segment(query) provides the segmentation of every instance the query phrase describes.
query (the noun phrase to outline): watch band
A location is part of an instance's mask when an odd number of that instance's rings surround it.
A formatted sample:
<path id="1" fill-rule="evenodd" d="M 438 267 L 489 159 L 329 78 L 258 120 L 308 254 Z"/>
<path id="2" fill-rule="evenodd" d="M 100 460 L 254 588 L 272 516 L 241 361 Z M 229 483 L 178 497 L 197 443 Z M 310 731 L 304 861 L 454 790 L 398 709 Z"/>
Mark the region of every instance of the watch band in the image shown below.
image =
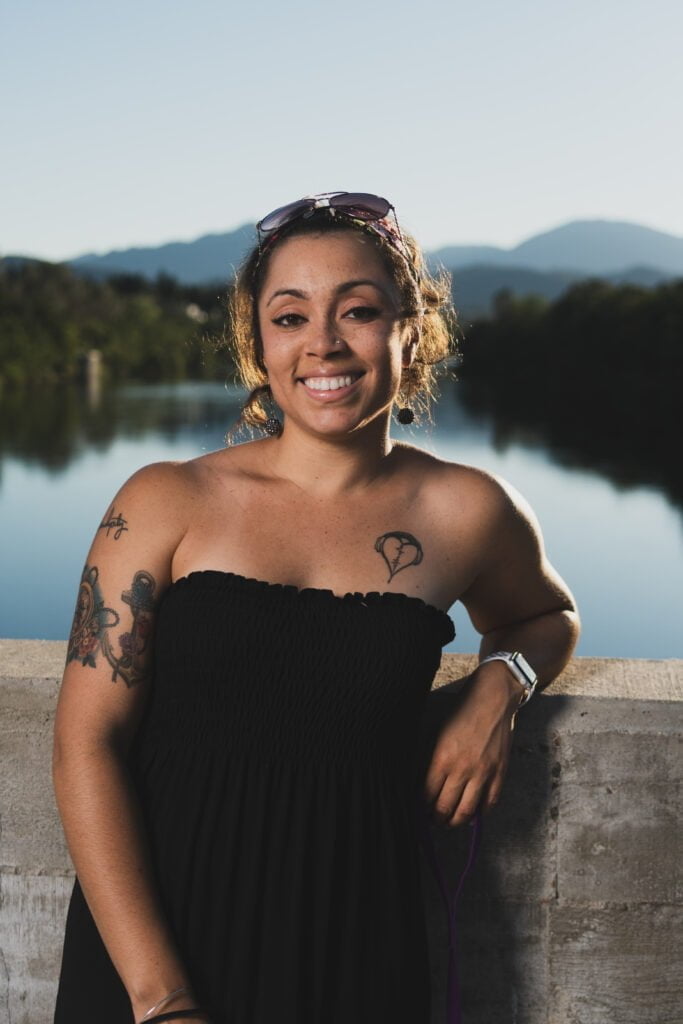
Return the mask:
<path id="1" fill-rule="evenodd" d="M 535 690 L 537 682 L 537 675 L 520 652 L 513 652 L 499 651 L 493 653 L 481 660 L 480 665 L 492 660 L 501 660 L 505 662 L 518 681 L 524 688 L 525 692 L 518 706 L 522 706 L 528 702 Z"/>

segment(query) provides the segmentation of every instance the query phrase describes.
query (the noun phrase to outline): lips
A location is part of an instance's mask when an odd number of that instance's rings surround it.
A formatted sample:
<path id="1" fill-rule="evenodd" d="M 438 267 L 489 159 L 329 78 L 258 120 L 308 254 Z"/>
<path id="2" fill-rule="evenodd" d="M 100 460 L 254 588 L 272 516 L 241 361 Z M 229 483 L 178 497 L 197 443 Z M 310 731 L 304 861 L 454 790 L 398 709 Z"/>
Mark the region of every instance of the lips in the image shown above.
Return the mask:
<path id="1" fill-rule="evenodd" d="M 335 398 L 342 397 L 351 391 L 358 380 L 362 377 L 363 373 L 359 371 L 345 374 L 331 375 L 315 375 L 299 378 L 299 382 L 304 386 L 308 395 L 318 400 L 329 401 Z"/>
<path id="2" fill-rule="evenodd" d="M 303 378 L 303 382 L 306 386 L 315 390 L 324 391 L 331 391 L 338 390 L 344 387 L 349 387 L 352 383 L 359 378 L 360 374 L 348 374 L 331 377 L 325 376 L 316 376 Z"/>

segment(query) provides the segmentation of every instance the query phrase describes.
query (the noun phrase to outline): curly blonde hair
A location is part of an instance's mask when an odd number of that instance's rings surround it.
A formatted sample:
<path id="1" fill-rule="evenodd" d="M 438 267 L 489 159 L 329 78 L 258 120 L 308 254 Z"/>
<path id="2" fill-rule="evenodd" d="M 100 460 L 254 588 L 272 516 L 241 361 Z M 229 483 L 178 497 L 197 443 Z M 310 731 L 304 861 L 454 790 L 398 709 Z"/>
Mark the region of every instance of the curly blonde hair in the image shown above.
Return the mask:
<path id="1" fill-rule="evenodd" d="M 451 277 L 444 269 L 433 275 L 427 270 L 421 248 L 412 236 L 403 232 L 403 239 L 410 258 L 410 265 L 391 243 L 359 222 L 339 215 L 332 217 L 327 209 L 320 209 L 310 218 L 294 220 L 263 252 L 257 244 L 247 255 L 237 271 L 234 284 L 228 297 L 228 341 L 240 381 L 249 393 L 236 426 L 263 427 L 269 415 L 268 406 L 272 398 L 265 366 L 257 311 L 258 301 L 272 254 L 285 240 L 298 235 L 345 231 L 362 232 L 375 246 L 402 299 L 401 319 L 421 318 L 421 328 L 413 362 L 402 370 L 397 402 L 411 405 L 417 419 L 423 414 L 430 418 L 431 403 L 436 396 L 436 366 L 457 353 L 457 319 L 451 296 Z"/>

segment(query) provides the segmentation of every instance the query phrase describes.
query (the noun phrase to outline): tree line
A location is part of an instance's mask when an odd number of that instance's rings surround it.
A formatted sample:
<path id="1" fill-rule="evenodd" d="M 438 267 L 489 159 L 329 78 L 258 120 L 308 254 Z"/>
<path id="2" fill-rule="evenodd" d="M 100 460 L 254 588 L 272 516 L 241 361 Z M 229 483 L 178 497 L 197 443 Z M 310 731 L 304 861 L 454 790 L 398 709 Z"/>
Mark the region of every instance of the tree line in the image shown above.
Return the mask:
<path id="1" fill-rule="evenodd" d="M 588 280 L 572 286 L 555 302 L 498 294 L 492 318 L 472 324 L 460 341 L 463 361 L 458 371 L 465 405 L 493 417 L 501 438 L 537 434 L 565 464 L 594 468 L 625 485 L 648 482 L 665 489 L 676 503 L 683 503 L 683 475 L 679 450 L 683 419 L 683 279 L 650 288 L 629 285 L 616 286 L 600 280 Z"/>
<path id="2" fill-rule="evenodd" d="M 492 315 L 469 325 L 458 340 L 462 361 L 457 371 L 459 396 L 470 410 L 492 417 L 498 440 L 537 437 L 562 463 L 593 468 L 624 484 L 650 482 L 665 489 L 678 504 L 683 504 L 683 480 L 678 449 L 683 417 L 683 279 L 650 288 L 588 280 L 571 287 L 556 301 L 498 293 Z M 79 275 L 66 266 L 31 261 L 12 265 L 0 264 L 0 391 L 5 405 L 31 386 L 77 383 L 88 350 L 99 349 L 108 381 L 146 381 L 231 378 L 232 368 L 224 339 L 227 286 L 186 286 L 161 275 L 155 282 L 129 273 L 98 280 Z"/>
<path id="3" fill-rule="evenodd" d="M 109 379 L 144 381 L 215 378 L 226 374 L 227 358 L 221 347 L 225 314 L 225 297 L 217 286 L 185 286 L 162 274 L 153 283 L 135 274 L 121 274 L 99 281 L 76 273 L 65 265 L 29 261 L 0 268 L 0 386 L 16 388 L 77 381 L 89 350 L 100 350 L 104 371 Z"/>

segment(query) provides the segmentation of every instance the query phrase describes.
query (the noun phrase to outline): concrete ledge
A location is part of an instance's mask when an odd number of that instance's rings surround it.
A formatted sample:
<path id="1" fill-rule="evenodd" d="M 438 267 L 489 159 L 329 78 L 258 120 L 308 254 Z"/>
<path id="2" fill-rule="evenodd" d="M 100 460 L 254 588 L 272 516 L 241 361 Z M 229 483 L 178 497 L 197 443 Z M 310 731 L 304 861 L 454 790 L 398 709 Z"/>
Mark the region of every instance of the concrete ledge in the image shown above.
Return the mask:
<path id="1" fill-rule="evenodd" d="M 683 701 L 683 659 L 651 660 L 592 658 L 574 658 L 560 676 L 544 692 L 542 696 L 573 696 L 616 697 L 620 699 Z M 57 641 L 0 639 L 0 678 L 60 680 L 64 667 L 66 652 L 66 641 Z M 441 667 L 435 680 L 435 688 L 474 669 L 478 660 L 475 654 L 443 654 Z"/>
<path id="2" fill-rule="evenodd" d="M 4 639 L 0 640 L 0 678 L 26 679 L 60 681 L 64 669 L 67 645 L 65 641 L 23 640 Z"/>
<path id="3" fill-rule="evenodd" d="M 683 699 L 683 661 L 646 661 L 576 658 L 558 680 L 519 714 L 504 800 L 484 821 L 482 847 L 459 909 L 460 953 L 464 1024 L 678 1024 L 683 999 L 683 983 L 673 951 L 676 928 L 680 929 L 680 712 Z M 50 773 L 52 719 L 66 651 L 64 642 L 0 640 L 0 681 L 3 709 L 0 739 L 0 777 L 3 781 L 0 827 L 0 1024 L 50 1024 L 61 953 L 64 917 L 73 880 L 72 868 L 53 801 Z M 446 925 L 439 892 L 425 861 L 422 872 L 435 992 L 432 1024 L 445 1024 Z M 475 668 L 476 656 L 446 654 L 425 715 L 425 758 L 445 717 L 457 704 L 457 680 Z M 461 870 L 469 830 L 434 826 L 434 839 L 449 876 L 455 879 Z"/>

